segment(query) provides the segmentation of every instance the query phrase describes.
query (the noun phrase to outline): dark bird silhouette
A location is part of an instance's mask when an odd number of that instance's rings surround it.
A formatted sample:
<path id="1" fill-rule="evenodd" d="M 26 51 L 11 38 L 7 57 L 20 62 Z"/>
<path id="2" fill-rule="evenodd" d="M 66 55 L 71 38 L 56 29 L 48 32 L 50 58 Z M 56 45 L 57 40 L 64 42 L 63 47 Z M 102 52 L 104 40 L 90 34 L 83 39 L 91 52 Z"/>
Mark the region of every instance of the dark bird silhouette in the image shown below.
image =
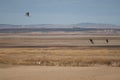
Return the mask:
<path id="1" fill-rule="evenodd" d="M 30 14 L 29 12 L 28 12 L 26 12 L 26 16 L 28 16 L 29 18 Z"/>
<path id="2" fill-rule="evenodd" d="M 88 40 L 93 44 L 94 44 L 93 40 L 91 39 Z"/>
<path id="3" fill-rule="evenodd" d="M 108 41 L 110 40 L 106 39 L 106 43 L 110 42 Z"/>

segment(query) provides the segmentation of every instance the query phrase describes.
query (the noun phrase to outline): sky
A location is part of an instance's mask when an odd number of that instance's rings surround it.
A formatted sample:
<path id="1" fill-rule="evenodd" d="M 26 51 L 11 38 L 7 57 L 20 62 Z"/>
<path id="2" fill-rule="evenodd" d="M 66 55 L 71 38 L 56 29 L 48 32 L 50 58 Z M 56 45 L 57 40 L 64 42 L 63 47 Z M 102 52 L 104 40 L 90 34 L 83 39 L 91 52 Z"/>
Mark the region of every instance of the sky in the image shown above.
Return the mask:
<path id="1" fill-rule="evenodd" d="M 98 23 L 111 24 L 120 25 L 120 0 L 0 0 L 0 24 L 15 24 L 19 25 L 34 24 L 70 24 L 87 23 Z M 27 12 L 30 12 L 30 17 L 25 16 L 26 11 Z"/>

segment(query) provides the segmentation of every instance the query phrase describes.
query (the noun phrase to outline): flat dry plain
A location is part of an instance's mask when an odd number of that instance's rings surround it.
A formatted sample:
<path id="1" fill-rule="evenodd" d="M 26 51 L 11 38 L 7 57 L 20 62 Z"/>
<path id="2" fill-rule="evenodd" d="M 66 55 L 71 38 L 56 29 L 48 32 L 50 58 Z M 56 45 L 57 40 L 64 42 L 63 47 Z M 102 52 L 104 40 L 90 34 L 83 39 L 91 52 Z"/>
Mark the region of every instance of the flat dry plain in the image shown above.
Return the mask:
<path id="1" fill-rule="evenodd" d="M 15 34 L 11 33 L 1 33 L 0 36 L 0 47 L 8 46 L 12 47 L 11 46 L 28 47 L 32 46 L 33 48 L 33 46 L 40 47 L 72 47 L 87 46 L 120 46 L 120 35 L 109 35 L 99 34 L 101 35 L 97 34 L 98 35 L 94 34 L 89 34 L 77 33 L 73 32 L 75 33 L 61 33 L 63 32 L 59 33 L 58 32 L 54 33 L 13 33 Z M 92 43 L 88 40 L 93 38 L 94 44 L 90 44 Z M 106 39 L 110 40 L 109 41 L 107 44 Z"/>
<path id="2" fill-rule="evenodd" d="M 1 33 L 0 36 L 0 63 L 5 64 L 25 65 L 32 65 L 51 66 L 92 66 L 99 65 L 116 66 L 120 66 L 120 36 L 118 35 L 92 35 L 76 33 L 19 33 L 13 34 Z M 94 44 L 93 44 L 88 40 L 93 38 Z M 107 39 L 110 41 L 106 42 L 106 40 Z"/>
<path id="3" fill-rule="evenodd" d="M 65 34 L 56 34 L 36 33 L 30 34 L 24 33 L 26 34 L 0 34 L 0 80 L 120 80 L 120 75 L 119 77 L 120 71 L 120 37 L 118 34 L 117 36 L 111 35 L 95 35 Z M 94 44 L 90 43 L 89 39 L 93 39 L 94 40 Z M 110 40 L 108 41 L 110 42 L 106 43 L 106 39 Z"/>
<path id="4" fill-rule="evenodd" d="M 52 67 L 48 66 L 50 67 L 42 66 L 43 67 L 37 66 L 20 66 L 18 67 L 4 68 L 0 68 L 0 80 L 120 80 L 120 68 L 118 67 Z"/>

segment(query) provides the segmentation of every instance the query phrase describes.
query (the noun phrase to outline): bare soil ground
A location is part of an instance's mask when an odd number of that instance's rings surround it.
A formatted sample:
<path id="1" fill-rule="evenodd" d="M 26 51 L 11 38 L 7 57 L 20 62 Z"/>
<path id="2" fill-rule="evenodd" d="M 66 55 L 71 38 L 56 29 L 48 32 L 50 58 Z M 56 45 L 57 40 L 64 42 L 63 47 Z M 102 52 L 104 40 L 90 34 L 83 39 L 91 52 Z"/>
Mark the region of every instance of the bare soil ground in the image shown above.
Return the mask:
<path id="1" fill-rule="evenodd" d="M 42 66 L 43 67 L 37 66 L 20 66 L 18 67 L 2 68 L 0 68 L 0 80 L 120 80 L 120 68 L 118 67 L 54 67 L 46 66 L 48 67 Z"/>

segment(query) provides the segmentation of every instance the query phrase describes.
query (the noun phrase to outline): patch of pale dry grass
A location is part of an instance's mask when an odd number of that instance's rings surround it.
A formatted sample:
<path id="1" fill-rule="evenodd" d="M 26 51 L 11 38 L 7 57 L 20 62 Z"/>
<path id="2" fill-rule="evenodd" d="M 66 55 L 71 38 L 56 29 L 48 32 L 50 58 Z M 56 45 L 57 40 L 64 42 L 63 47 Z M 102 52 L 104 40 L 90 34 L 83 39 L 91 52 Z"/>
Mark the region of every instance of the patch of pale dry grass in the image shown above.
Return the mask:
<path id="1" fill-rule="evenodd" d="M 116 66 L 120 66 L 120 48 L 107 48 L 86 47 L 55 47 L 52 47 L 48 48 L 0 48 L 0 63 L 2 64 L 6 64 L 23 65 L 33 65 L 50 66 L 92 66 L 99 65 Z"/>

